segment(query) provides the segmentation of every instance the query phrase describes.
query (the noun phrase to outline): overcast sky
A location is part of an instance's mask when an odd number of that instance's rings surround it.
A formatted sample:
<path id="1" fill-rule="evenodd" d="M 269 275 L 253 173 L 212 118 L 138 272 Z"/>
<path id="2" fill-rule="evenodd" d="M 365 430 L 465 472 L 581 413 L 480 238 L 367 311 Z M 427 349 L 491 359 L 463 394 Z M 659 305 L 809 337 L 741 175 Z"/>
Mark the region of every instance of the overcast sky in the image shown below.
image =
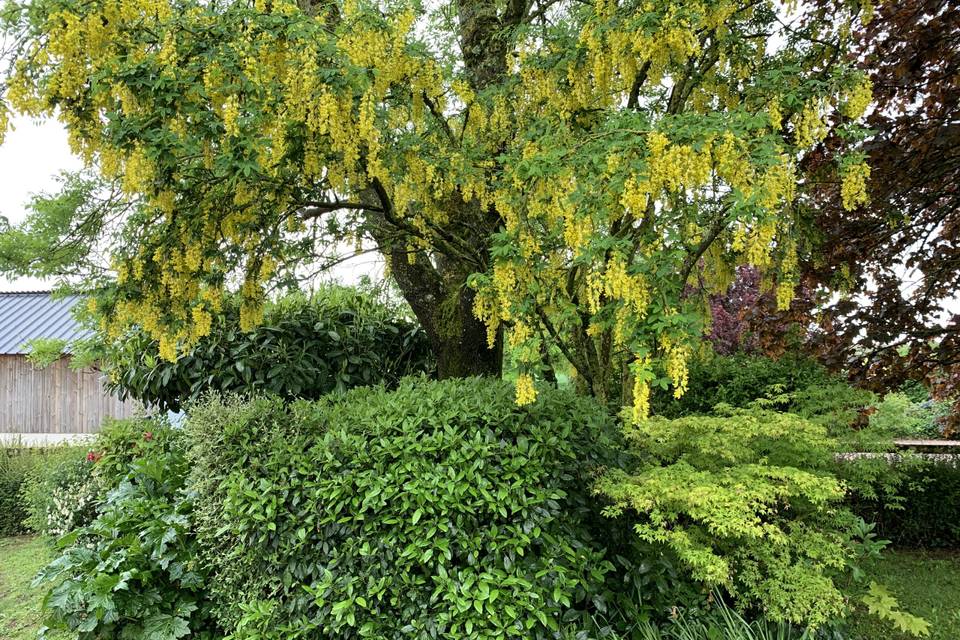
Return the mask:
<path id="1" fill-rule="evenodd" d="M 61 171 L 81 169 L 82 162 L 70 153 L 65 130 L 59 122 L 51 120 L 37 121 L 27 118 L 14 118 L 13 123 L 15 130 L 8 131 L 4 142 L 0 147 L 0 174 L 2 181 L 0 192 L 0 214 L 9 219 L 12 223 L 22 221 L 25 215 L 25 206 L 32 194 L 56 190 L 55 176 Z M 0 276 L 0 291 L 15 291 L 50 288 L 51 283 L 31 278 L 11 279 Z"/>

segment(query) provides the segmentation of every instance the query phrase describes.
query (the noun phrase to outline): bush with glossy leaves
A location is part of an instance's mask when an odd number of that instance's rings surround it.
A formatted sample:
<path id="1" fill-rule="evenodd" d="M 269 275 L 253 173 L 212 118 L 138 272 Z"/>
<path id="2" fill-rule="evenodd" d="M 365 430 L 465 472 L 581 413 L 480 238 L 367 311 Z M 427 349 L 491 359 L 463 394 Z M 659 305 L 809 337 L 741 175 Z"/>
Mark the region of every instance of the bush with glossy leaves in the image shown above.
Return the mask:
<path id="1" fill-rule="evenodd" d="M 263 398 L 249 402 L 214 397 L 191 409 L 188 429 L 197 495 L 197 528 L 203 551 L 202 563 L 211 568 L 210 590 L 222 624 L 235 638 L 284 639 L 298 634 L 326 638 L 552 638 L 562 630 L 565 638 L 595 626 L 592 615 L 612 604 L 614 572 L 604 541 L 612 525 L 601 520 L 589 491 L 597 471 L 614 459 L 616 426 L 595 401 L 545 389 L 534 405 L 517 408 L 510 384 L 477 379 L 436 382 L 410 378 L 392 393 L 381 388 L 360 389 L 314 402 L 284 403 Z"/>

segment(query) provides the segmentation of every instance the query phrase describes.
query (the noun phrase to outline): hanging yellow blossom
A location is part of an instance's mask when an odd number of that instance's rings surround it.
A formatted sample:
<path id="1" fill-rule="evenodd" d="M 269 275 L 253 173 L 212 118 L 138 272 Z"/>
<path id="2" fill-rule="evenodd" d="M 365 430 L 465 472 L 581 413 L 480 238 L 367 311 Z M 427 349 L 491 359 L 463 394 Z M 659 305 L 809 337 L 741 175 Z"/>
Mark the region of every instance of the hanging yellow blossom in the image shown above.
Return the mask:
<path id="1" fill-rule="evenodd" d="M 537 394 L 533 379 L 529 374 L 523 373 L 517 376 L 515 387 L 515 401 L 518 406 L 524 406 L 532 403 L 536 400 Z"/>
<path id="2" fill-rule="evenodd" d="M 845 210 L 850 211 L 869 201 L 867 193 L 867 182 L 870 176 L 870 167 L 863 161 L 848 164 L 842 168 L 841 175 L 842 175 L 841 190 L 842 205 Z"/>
<path id="3" fill-rule="evenodd" d="M 858 84 L 847 94 L 844 102 L 841 107 L 842 113 L 849 118 L 856 119 L 863 116 L 872 101 L 873 87 L 872 83 L 869 78 L 865 78 Z"/>

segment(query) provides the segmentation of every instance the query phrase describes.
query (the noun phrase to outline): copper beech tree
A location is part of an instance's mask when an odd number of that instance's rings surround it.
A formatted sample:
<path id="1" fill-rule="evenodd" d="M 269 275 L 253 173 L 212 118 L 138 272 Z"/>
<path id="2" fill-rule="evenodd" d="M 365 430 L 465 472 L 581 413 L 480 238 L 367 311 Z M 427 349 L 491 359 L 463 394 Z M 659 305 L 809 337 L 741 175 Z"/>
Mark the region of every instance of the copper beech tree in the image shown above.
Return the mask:
<path id="1" fill-rule="evenodd" d="M 227 289 L 240 290 L 244 326 L 257 324 L 268 286 L 318 247 L 339 247 L 345 240 L 373 244 L 389 263 L 390 273 L 433 342 L 443 376 L 498 373 L 505 342 L 522 366 L 516 392 L 520 405 L 535 400 L 533 381 L 548 346 L 558 346 L 586 388 L 600 398 L 629 405 L 632 418 L 645 418 L 651 384 L 685 391 L 687 357 L 709 318 L 701 292 L 724 288 L 738 265 L 755 265 L 783 308 L 789 304 L 799 276 L 798 260 L 808 249 L 805 156 L 833 129 L 843 141 L 832 165 L 848 209 L 865 202 L 869 170 L 858 147 L 871 90 L 865 74 L 847 61 L 848 38 L 870 6 L 844 1 L 827 8 L 763 0 L 631 1 L 532 0 L 368 1 L 31 0 L 7 5 L 5 27 L 13 61 L 3 87 L 6 111 L 57 117 L 66 124 L 74 151 L 134 202 L 109 248 L 116 282 L 97 290 L 90 305 L 110 334 L 136 323 L 154 335 L 170 360 L 208 332 Z"/>
<path id="2" fill-rule="evenodd" d="M 812 278 L 849 293 L 825 311 L 829 331 L 824 334 L 823 354 L 831 365 L 848 371 L 860 382 L 882 388 L 900 385 L 906 378 L 920 379 L 948 398 L 960 391 L 960 319 L 954 302 L 960 282 L 960 38 L 960 5 L 942 0 L 917 0 L 879 5 L 875 19 L 855 30 L 851 53 L 873 81 L 873 105 L 865 121 L 873 132 L 863 146 L 871 167 L 870 200 L 850 211 L 844 209 L 838 187 L 825 179 L 817 191 L 817 226 L 824 241 L 821 258 L 809 266 Z M 830 166 L 845 142 L 828 137 L 815 161 Z"/>

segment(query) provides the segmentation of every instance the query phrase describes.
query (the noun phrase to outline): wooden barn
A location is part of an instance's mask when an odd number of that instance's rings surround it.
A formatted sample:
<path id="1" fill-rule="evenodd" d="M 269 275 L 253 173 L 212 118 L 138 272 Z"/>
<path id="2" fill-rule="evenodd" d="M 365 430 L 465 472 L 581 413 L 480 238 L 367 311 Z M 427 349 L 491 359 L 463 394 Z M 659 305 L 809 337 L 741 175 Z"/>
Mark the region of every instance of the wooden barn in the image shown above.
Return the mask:
<path id="1" fill-rule="evenodd" d="M 26 358 L 28 341 L 41 338 L 72 340 L 84 335 L 70 311 L 79 299 L 72 297 L 54 299 L 49 292 L 0 293 L 0 437 L 5 439 L 16 438 L 33 442 L 55 441 L 67 438 L 71 435 L 95 433 L 106 417 L 127 417 L 137 410 L 136 402 L 122 401 L 106 392 L 102 373 L 94 369 L 73 370 L 69 366 L 69 355 L 44 368 L 35 368 Z"/>

